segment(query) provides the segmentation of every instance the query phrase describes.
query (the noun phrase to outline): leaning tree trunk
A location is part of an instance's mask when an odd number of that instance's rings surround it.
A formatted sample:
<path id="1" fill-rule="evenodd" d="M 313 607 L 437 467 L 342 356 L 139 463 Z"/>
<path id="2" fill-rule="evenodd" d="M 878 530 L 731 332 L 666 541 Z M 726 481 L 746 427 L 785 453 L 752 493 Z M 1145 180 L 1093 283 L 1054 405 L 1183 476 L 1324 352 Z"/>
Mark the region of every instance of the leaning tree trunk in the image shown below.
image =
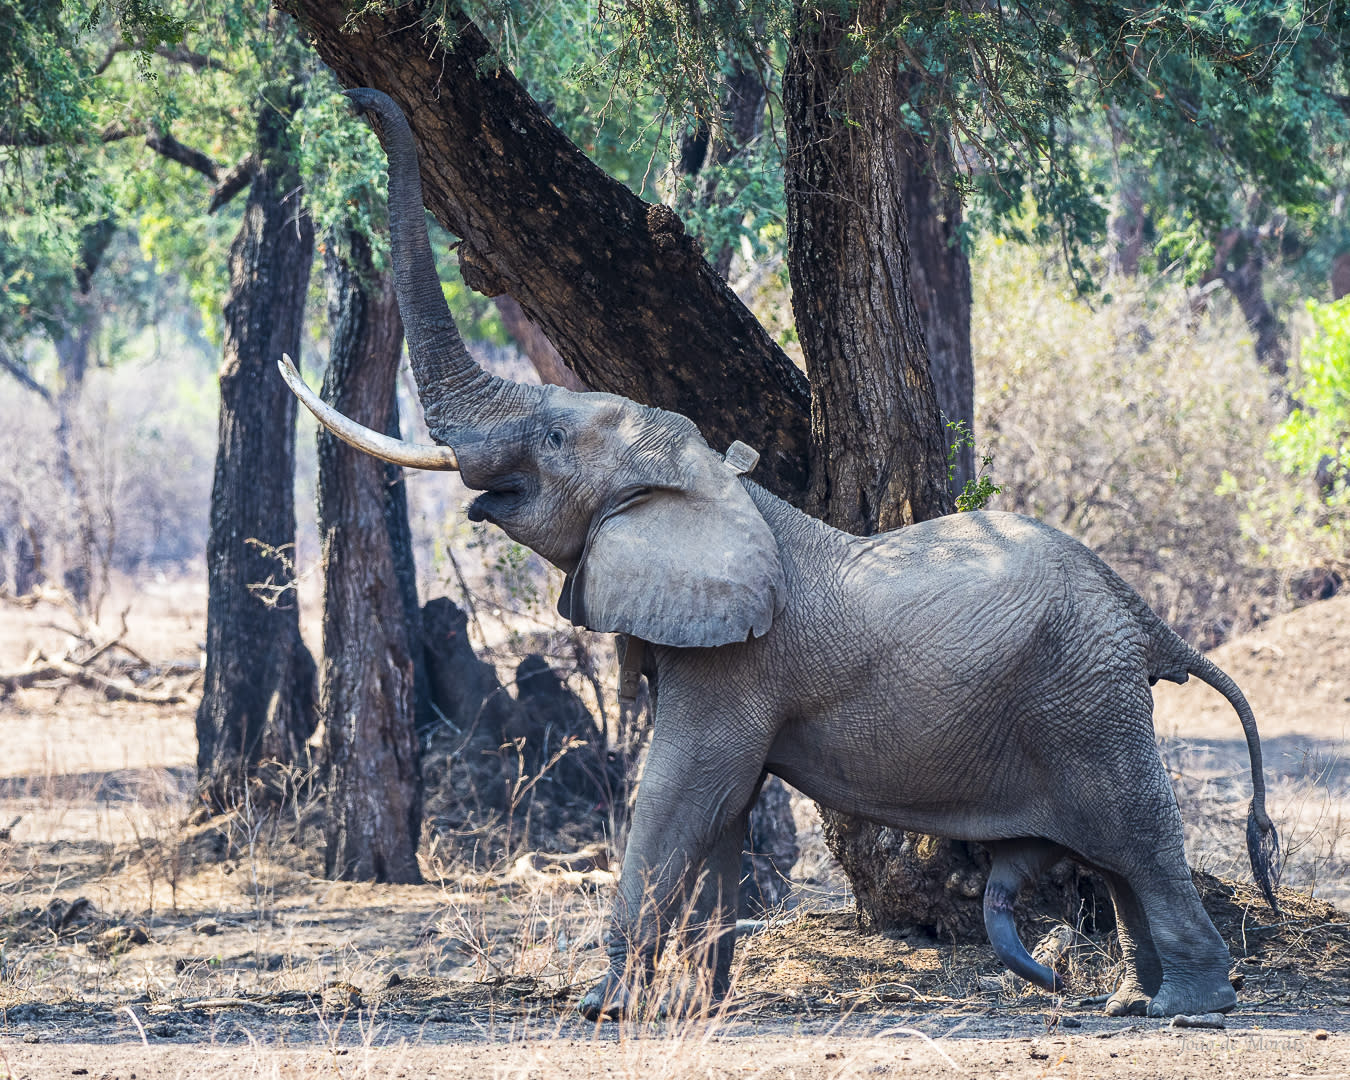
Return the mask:
<path id="1" fill-rule="evenodd" d="M 426 205 L 443 225 L 463 239 L 459 251 L 466 282 L 488 296 L 511 293 L 586 385 L 686 414 L 720 448 L 739 438 L 763 453 L 754 479 L 800 504 L 806 477 L 809 436 L 806 381 L 692 243 L 670 208 L 647 204 L 592 163 L 548 118 L 509 71 L 493 70 L 491 45 L 456 5 L 420 0 L 388 8 L 367 7 L 357 18 L 346 0 L 276 0 L 297 16 L 319 54 L 345 85 L 378 87 L 400 104 L 417 140 Z M 431 25 L 443 13 L 454 47 L 446 50 Z"/>
<path id="2" fill-rule="evenodd" d="M 212 495 L 207 560 L 209 580 L 205 684 L 196 719 L 198 783 L 203 800 L 214 810 L 227 810 L 242 803 L 262 761 L 274 761 L 286 767 L 307 761 L 306 742 L 315 730 L 315 665 L 300 636 L 294 581 L 294 399 L 275 369 L 282 352 L 297 358 L 314 243 L 309 216 L 297 212 L 298 171 L 288 149 L 287 116 L 277 105 L 288 101 L 285 85 L 258 109 L 257 151 L 260 163 L 230 255 L 230 290 L 224 307 L 225 331 L 218 446 Z M 299 84 L 288 87 L 291 104 L 298 100 Z"/>
<path id="3" fill-rule="evenodd" d="M 421 822 L 422 790 L 415 720 L 417 701 L 417 655 L 421 645 L 420 617 L 414 600 L 411 617 L 399 582 L 412 578 L 412 560 L 402 471 L 342 443 L 320 425 L 318 433 L 318 513 L 324 572 L 323 658 L 321 668 L 320 714 L 323 720 L 327 799 L 325 873 L 333 879 L 420 883 L 417 849 Z M 367 239 L 353 231 L 341 239 L 348 257 L 326 253 L 332 345 L 321 396 L 341 413 L 374 430 L 397 435 L 396 378 L 402 351 L 402 327 L 390 274 L 375 272 Z"/>

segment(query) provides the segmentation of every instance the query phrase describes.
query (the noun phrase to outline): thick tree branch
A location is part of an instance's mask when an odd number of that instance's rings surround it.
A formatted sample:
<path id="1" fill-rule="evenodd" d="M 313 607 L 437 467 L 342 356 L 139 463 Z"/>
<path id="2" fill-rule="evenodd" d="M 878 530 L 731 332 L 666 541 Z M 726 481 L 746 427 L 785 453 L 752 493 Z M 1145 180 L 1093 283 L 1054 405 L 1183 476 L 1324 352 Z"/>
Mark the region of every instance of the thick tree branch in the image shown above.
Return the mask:
<path id="1" fill-rule="evenodd" d="M 228 172 L 212 192 L 207 212 L 212 214 L 224 206 L 251 183 L 258 170 L 258 160 L 254 154 L 250 153 Z"/>
<path id="2" fill-rule="evenodd" d="M 55 141 L 51 133 L 45 130 L 20 131 L 10 127 L 0 126 L 0 146 L 9 146 L 36 149 L 52 145 Z M 97 141 L 105 144 L 134 137 L 140 133 L 136 130 L 128 129 L 118 124 L 109 124 L 98 133 Z"/>
<path id="3" fill-rule="evenodd" d="M 184 64 L 198 73 L 208 68 L 226 69 L 209 55 L 192 51 L 182 46 L 172 47 L 161 45 L 152 50 L 156 55 L 173 62 Z M 93 70 L 95 76 L 103 74 L 111 65 L 116 56 L 133 51 L 140 51 L 143 47 L 138 43 L 118 42 L 109 47 L 103 58 Z"/>
<path id="4" fill-rule="evenodd" d="M 147 135 L 146 145 L 162 155 L 202 174 L 215 183 L 218 178 L 218 166 L 209 156 L 182 143 L 169 133 L 161 132 Z"/>
<path id="5" fill-rule="evenodd" d="M 509 292 L 556 346 L 568 365 L 587 384 L 694 417 L 714 446 L 740 439 L 762 451 L 755 479 L 786 497 L 800 500 L 806 486 L 809 433 L 809 396 L 804 378 L 705 260 L 668 207 L 646 204 L 588 160 L 549 120 L 510 73 L 491 67 L 489 44 L 461 11 L 422 1 L 353 16 L 346 0 L 279 0 L 303 25 L 320 56 L 347 86 L 374 86 L 390 94 L 404 110 L 418 141 L 425 199 L 436 218 L 464 240 L 460 253 L 490 293 Z M 432 17 L 444 9 L 454 48 L 445 50 Z"/>

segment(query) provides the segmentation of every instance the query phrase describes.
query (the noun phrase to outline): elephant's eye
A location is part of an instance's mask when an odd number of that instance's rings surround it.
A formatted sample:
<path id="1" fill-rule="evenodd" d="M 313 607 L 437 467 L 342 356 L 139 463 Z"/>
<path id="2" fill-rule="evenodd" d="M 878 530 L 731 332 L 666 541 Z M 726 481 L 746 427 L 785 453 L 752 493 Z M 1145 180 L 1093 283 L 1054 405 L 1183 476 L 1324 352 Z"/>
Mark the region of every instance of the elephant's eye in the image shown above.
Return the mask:
<path id="1" fill-rule="evenodd" d="M 564 432 L 558 428 L 554 428 L 549 431 L 546 436 L 546 442 L 548 446 L 554 449 L 559 449 L 563 446 L 564 440 Z"/>

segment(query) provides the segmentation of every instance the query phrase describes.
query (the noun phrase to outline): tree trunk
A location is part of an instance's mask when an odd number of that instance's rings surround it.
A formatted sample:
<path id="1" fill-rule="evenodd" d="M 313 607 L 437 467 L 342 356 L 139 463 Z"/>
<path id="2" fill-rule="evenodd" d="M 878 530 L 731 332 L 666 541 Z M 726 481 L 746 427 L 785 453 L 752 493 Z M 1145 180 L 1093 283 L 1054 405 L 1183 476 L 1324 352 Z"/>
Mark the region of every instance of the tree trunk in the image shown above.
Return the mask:
<path id="1" fill-rule="evenodd" d="M 1109 228 L 1112 244 L 1109 264 L 1112 272 L 1132 279 L 1137 275 L 1142 254 L 1147 221 L 1142 193 L 1135 178 L 1129 173 L 1120 178 L 1115 211 L 1111 218 Z"/>
<path id="2" fill-rule="evenodd" d="M 951 513 L 955 503 L 948 483 L 945 432 L 941 425 L 919 302 L 926 302 L 933 335 L 944 350 L 943 363 L 969 372 L 969 272 L 955 240 L 956 206 L 946 204 L 925 150 L 899 111 L 910 83 L 893 58 L 878 55 L 855 67 L 841 19 L 798 3 L 784 84 L 789 257 L 794 311 L 812 385 L 812 508 L 837 528 L 864 535 Z M 983 938 L 982 895 L 989 862 L 979 846 L 896 831 L 821 808 L 825 839 L 852 884 L 862 924 L 875 928 L 929 927 L 963 938 Z M 887 14 L 885 0 L 868 0 L 857 7 L 857 24 L 876 27 Z M 911 231 L 910 209 L 922 215 L 920 259 Z M 970 395 L 971 382 L 951 379 L 953 394 Z M 953 216 L 939 223 L 933 209 L 940 204 Z M 1076 892 L 1056 909 L 1076 906 Z"/>
<path id="3" fill-rule="evenodd" d="M 279 0 L 299 18 L 319 54 L 346 86 L 377 86 L 401 105 L 417 139 L 427 206 L 442 224 L 464 240 L 459 250 L 467 281 L 489 295 L 512 294 L 586 385 L 689 415 L 718 449 L 739 438 L 763 453 L 754 478 L 785 497 L 799 502 L 806 485 L 809 436 L 806 381 L 698 251 L 669 207 L 646 204 L 594 165 L 547 117 L 508 71 L 491 69 L 489 44 L 457 7 L 422 0 L 388 9 L 368 9 L 355 18 L 346 0 Z M 443 10 L 454 42 L 448 51 L 424 23 Z"/>
<path id="4" fill-rule="evenodd" d="M 1255 338 L 1254 348 L 1256 360 L 1274 375 L 1286 376 L 1288 355 L 1283 340 L 1284 329 L 1264 295 L 1264 260 L 1259 236 L 1234 228 L 1225 230 L 1216 246 L 1214 265 L 1201 279 L 1202 284 L 1217 279 L 1221 280 L 1236 302 Z"/>
<path id="5" fill-rule="evenodd" d="M 912 294 L 922 323 L 937 402 L 944 421 L 964 424 L 966 433 L 974 434 L 974 377 L 971 335 L 972 284 L 969 260 L 961 239 L 962 209 L 947 125 L 934 117 L 925 118 L 930 132 L 926 138 L 903 121 L 897 137 L 904 148 L 902 186 L 908 229 Z M 957 433 L 943 426 L 943 445 L 956 447 L 949 487 L 953 496 L 959 495 L 976 475 L 974 448 L 970 440 L 958 440 Z"/>
<path id="6" fill-rule="evenodd" d="M 1350 294 L 1350 252 L 1343 252 L 1334 259 L 1329 278 L 1333 301 Z"/>
<path id="7" fill-rule="evenodd" d="M 325 871 L 330 879 L 406 883 L 422 881 L 417 859 L 422 803 L 418 740 L 415 732 L 416 656 L 421 644 L 420 616 L 412 626 L 401 589 L 399 559 L 411 562 L 402 470 L 345 445 L 321 426 L 318 431 L 318 515 L 324 567 L 323 658 L 320 671 L 320 714 L 323 719 L 327 801 Z M 340 239 L 348 257 L 326 254 L 332 344 L 322 398 L 343 414 L 374 430 L 398 435 L 396 378 L 402 351 L 402 326 L 389 273 L 376 274 L 366 238 L 353 231 Z"/>
<path id="8" fill-rule="evenodd" d="M 879 56 L 853 70 L 844 23 L 837 14 L 819 12 L 797 4 L 783 91 L 787 136 L 785 179 L 788 226 L 788 261 L 795 319 L 811 385 L 811 510 L 837 527 L 863 536 L 945 514 L 955 508 L 948 488 L 946 450 L 924 336 L 911 281 L 911 257 L 903 191 L 912 175 L 910 138 L 901 117 L 902 80 L 896 62 Z M 884 0 L 865 0 L 856 16 L 861 25 L 877 25 L 886 14 Z"/>
<path id="9" fill-rule="evenodd" d="M 306 742 L 315 730 L 315 665 L 301 638 L 294 587 L 294 426 L 296 401 L 277 374 L 276 365 L 283 351 L 297 358 L 313 248 L 312 224 L 306 215 L 297 215 L 299 176 L 289 153 L 284 106 L 298 101 L 299 85 L 282 86 L 258 111 L 257 148 L 260 163 L 230 255 L 230 290 L 226 301 L 224 357 L 220 374 L 221 407 L 207 555 L 209 581 L 206 672 L 202 700 L 196 715 L 198 784 L 204 801 L 215 811 L 240 805 L 261 762 L 271 759 L 286 767 L 307 761 Z"/>
<path id="10" fill-rule="evenodd" d="M 80 435 L 74 428 L 90 360 L 90 351 L 98 329 L 100 310 L 93 291 L 93 278 L 118 228 L 115 218 L 106 215 L 81 229 L 79 249 L 74 269 L 75 285 L 69 316 L 61 338 L 54 342 L 60 382 L 54 399 L 58 418 L 55 434 L 58 454 L 58 466 L 66 504 L 64 508 L 69 523 L 62 543 L 63 587 L 81 612 L 97 614 L 97 600 L 107 593 L 110 552 L 101 550 L 96 520 L 99 516 L 92 503 L 87 465 L 75 463 L 81 458 L 77 446 Z"/>

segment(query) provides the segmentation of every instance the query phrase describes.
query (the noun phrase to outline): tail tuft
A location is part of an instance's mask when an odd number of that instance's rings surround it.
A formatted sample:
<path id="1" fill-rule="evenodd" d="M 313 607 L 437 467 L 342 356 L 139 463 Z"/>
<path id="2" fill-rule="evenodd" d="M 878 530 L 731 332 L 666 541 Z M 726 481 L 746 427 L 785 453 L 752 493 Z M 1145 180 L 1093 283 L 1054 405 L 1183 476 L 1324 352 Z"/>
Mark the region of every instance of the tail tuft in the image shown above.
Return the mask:
<path id="1" fill-rule="evenodd" d="M 1272 910 L 1277 916 L 1282 914 L 1274 892 L 1282 871 L 1282 857 L 1278 834 L 1272 822 L 1263 812 L 1258 822 L 1257 806 L 1255 797 L 1250 805 L 1247 826 L 1247 845 L 1250 860 L 1256 882 Z"/>

